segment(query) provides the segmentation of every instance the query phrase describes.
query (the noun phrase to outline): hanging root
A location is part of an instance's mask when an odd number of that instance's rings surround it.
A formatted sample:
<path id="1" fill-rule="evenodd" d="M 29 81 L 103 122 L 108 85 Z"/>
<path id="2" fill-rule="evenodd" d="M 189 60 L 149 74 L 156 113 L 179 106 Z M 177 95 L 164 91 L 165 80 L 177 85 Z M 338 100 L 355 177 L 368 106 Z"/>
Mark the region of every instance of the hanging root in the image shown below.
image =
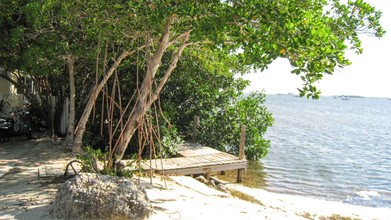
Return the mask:
<path id="1" fill-rule="evenodd" d="M 72 177 L 78 174 L 79 173 L 75 168 L 73 165 L 75 163 L 83 164 L 82 163 L 82 162 L 78 160 L 73 160 L 71 161 L 67 164 L 65 169 L 64 176 L 63 175 L 64 179 L 66 179 Z M 69 171 L 69 167 L 71 167 L 74 173 L 73 175 L 70 175 L 68 169 Z"/>

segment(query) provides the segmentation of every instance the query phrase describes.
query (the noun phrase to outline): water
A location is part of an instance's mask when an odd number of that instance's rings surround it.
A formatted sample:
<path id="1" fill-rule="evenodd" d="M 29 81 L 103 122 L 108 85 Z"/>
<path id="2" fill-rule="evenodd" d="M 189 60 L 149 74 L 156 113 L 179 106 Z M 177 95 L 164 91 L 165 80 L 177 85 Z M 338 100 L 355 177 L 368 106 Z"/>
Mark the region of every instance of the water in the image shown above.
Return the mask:
<path id="1" fill-rule="evenodd" d="M 273 114 L 275 119 L 275 125 L 267 131 L 266 138 L 272 141 L 268 156 L 260 161 L 264 171 L 258 170 L 263 179 L 265 188 L 271 191 L 307 196 L 359 205 L 375 207 L 391 207 L 391 100 L 385 99 L 363 98 L 352 98 L 345 100 L 339 97 L 323 97 L 319 100 L 310 100 L 289 95 L 268 95 L 266 105 Z"/>

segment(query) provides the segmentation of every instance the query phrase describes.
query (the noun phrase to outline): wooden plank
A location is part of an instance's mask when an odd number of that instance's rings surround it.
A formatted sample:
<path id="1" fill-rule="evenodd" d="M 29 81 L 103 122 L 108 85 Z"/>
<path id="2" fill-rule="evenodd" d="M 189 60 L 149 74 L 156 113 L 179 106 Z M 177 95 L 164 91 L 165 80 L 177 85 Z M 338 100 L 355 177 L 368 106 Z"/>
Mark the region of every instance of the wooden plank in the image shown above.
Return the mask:
<path id="1" fill-rule="evenodd" d="M 210 172 L 216 172 L 228 170 L 232 170 L 243 169 L 247 167 L 247 161 L 243 162 L 227 164 L 217 165 L 210 166 L 210 165 L 198 167 L 192 167 L 177 169 L 168 170 L 166 169 L 164 170 L 165 174 L 185 175 L 196 174 L 204 174 Z M 161 170 L 156 170 L 156 173 L 162 173 Z"/>
<path id="2" fill-rule="evenodd" d="M 221 151 L 195 143 L 186 143 L 179 145 L 179 147 L 178 154 L 184 156 L 184 157 L 198 155 L 210 154 L 217 153 L 221 153 Z"/>
<path id="3" fill-rule="evenodd" d="M 239 160 L 238 157 L 227 153 L 223 152 L 198 144 L 191 143 L 181 144 L 179 152 L 180 157 L 164 159 L 160 159 L 152 160 L 152 165 L 150 160 L 145 160 L 141 162 L 141 166 L 145 173 L 151 171 L 162 174 L 188 175 L 193 174 L 204 174 L 217 171 L 235 170 L 247 168 L 248 164 L 247 159 Z M 132 162 L 128 160 L 124 162 L 126 163 Z M 133 169 L 136 170 L 136 165 Z"/>
<path id="4" fill-rule="evenodd" d="M 38 177 L 41 178 L 55 177 L 62 176 L 63 174 L 63 170 L 62 168 L 57 166 L 52 166 L 44 165 L 39 167 L 38 168 Z"/>
<path id="5" fill-rule="evenodd" d="M 213 154 L 220 153 L 217 150 L 205 148 L 199 148 L 201 149 L 193 150 L 188 150 L 190 149 L 178 151 L 178 154 L 184 157 L 196 156 L 198 155 Z"/>
<path id="6" fill-rule="evenodd" d="M 193 167 L 209 165 L 219 164 L 223 164 L 240 162 L 241 160 L 223 157 L 221 158 L 217 158 L 212 155 L 202 155 L 204 156 L 199 156 L 179 158 L 172 158 L 163 160 L 163 165 L 165 169 L 169 169 Z M 161 163 L 159 162 L 157 163 L 152 163 L 152 168 L 155 169 L 161 169 Z M 145 163 L 144 164 L 149 167 L 149 162 Z"/>
<path id="7" fill-rule="evenodd" d="M 176 164 L 176 166 L 170 166 L 170 164 L 164 164 L 163 168 L 166 170 L 184 169 L 191 168 L 195 168 L 211 166 L 222 166 L 226 165 L 239 163 L 243 163 L 247 164 L 247 161 L 243 160 L 237 160 L 233 161 L 216 161 L 210 162 L 200 163 L 196 165 L 182 164 Z M 154 167 L 152 168 L 156 170 L 160 170 L 162 169 L 161 166 L 157 166 L 159 167 Z"/>

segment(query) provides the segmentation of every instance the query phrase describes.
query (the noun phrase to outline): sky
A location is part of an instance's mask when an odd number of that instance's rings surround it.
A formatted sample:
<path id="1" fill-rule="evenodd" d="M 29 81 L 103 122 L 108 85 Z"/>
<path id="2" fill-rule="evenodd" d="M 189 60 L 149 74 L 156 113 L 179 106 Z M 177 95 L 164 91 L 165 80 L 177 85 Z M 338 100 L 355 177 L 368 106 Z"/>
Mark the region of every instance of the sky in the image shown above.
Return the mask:
<path id="1" fill-rule="evenodd" d="M 325 75 L 321 81 L 315 84 L 321 91 L 323 96 L 340 95 L 356 95 L 368 97 L 384 97 L 391 98 L 391 5 L 391 1 L 385 0 L 365 0 L 369 3 L 374 6 L 383 13 L 381 20 L 381 24 L 386 31 L 385 36 L 381 39 L 374 37 L 365 35 L 359 36 L 362 40 L 362 46 L 364 50 L 362 54 L 357 55 L 352 51 L 346 52 L 347 56 L 352 63 L 350 66 L 337 69 L 333 75 Z M 268 69 L 262 72 L 250 73 L 245 78 L 251 80 L 251 85 L 247 88 L 246 92 L 255 91 L 260 91 L 264 89 L 267 94 L 288 93 L 298 94 L 297 88 L 301 88 L 303 83 L 299 77 L 290 73 L 292 69 L 289 63 L 286 59 L 279 58 L 270 65 Z"/>

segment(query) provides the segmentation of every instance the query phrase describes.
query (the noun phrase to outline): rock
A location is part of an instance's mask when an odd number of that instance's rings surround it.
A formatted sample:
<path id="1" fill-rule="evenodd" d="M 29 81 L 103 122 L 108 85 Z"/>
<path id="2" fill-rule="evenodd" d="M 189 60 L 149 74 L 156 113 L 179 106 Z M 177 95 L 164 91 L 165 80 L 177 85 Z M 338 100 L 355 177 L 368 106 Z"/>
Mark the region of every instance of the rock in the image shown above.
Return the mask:
<path id="1" fill-rule="evenodd" d="M 210 180 L 209 185 L 210 183 L 210 187 L 211 186 L 215 188 L 216 188 L 216 184 L 214 180 L 212 180 L 214 179 Z"/>
<path id="2" fill-rule="evenodd" d="M 204 176 L 200 175 L 201 176 L 197 176 L 195 179 L 205 184 L 209 183 L 208 182 L 208 181 Z"/>
<path id="3" fill-rule="evenodd" d="M 89 173 L 82 173 L 63 183 L 57 193 L 53 206 L 55 215 L 60 218 L 71 219 L 147 219 L 152 212 L 152 207 L 147 197 L 146 192 L 130 180 L 125 178 Z"/>
<path id="4" fill-rule="evenodd" d="M 226 193 L 230 193 L 227 187 L 223 184 L 218 184 L 216 187 L 216 189 Z"/>
<path id="5" fill-rule="evenodd" d="M 121 161 L 120 161 L 116 163 L 116 170 L 118 171 L 123 170 L 126 166 L 125 162 Z"/>

